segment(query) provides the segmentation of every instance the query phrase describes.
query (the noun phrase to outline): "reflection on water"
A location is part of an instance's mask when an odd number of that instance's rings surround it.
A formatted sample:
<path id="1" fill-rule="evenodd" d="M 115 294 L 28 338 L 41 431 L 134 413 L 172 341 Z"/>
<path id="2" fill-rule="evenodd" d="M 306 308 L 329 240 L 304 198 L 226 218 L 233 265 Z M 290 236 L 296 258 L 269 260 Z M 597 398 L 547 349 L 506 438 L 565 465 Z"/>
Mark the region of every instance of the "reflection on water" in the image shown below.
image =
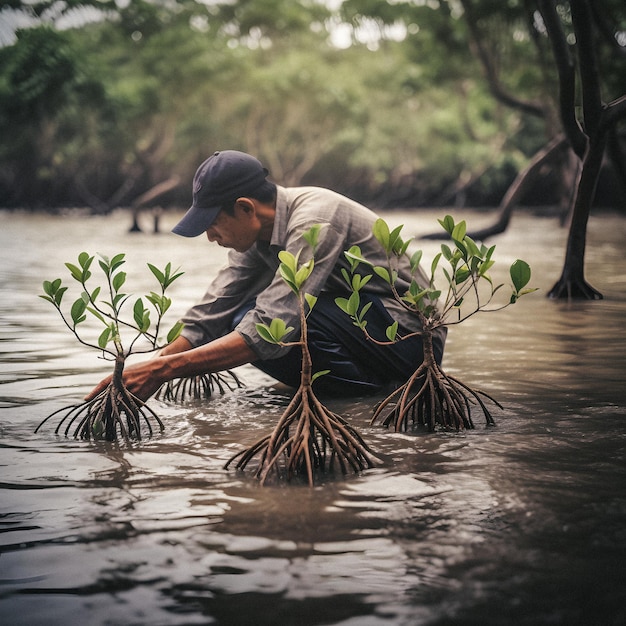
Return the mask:
<path id="1" fill-rule="evenodd" d="M 450 332 L 444 366 L 464 380 L 493 394 L 506 407 L 495 414 L 498 427 L 459 434 L 394 434 L 367 424 L 375 398 L 329 402 L 359 428 L 386 465 L 355 476 L 327 480 L 313 489 L 297 484 L 260 488 L 250 477 L 221 469 L 231 455 L 269 430 L 287 399 L 253 368 L 239 368 L 248 387 L 205 402 L 179 406 L 152 401 L 168 425 L 164 435 L 130 445 L 79 442 L 54 436 L 49 428 L 34 436 L 33 429 L 47 413 L 79 399 L 109 367 L 73 341 L 48 304 L 37 298 L 42 280 L 61 276 L 63 265 L 81 251 L 128 254 L 129 290 L 136 293 L 154 288 L 144 263 L 170 260 L 187 272 L 171 291 L 177 315 L 202 294 L 207 278 L 224 262 L 224 252 L 198 239 L 126 234 L 127 217 L 107 220 L 0 215 L 0 466 L 0 621 L 9 624 L 237 624 L 273 625 L 558 624 L 626 624 L 626 503 L 625 280 L 622 268 L 626 222 L 614 216 L 591 219 L 586 275 L 607 299 L 588 303 L 554 303 L 543 297 L 560 272 L 566 235 L 553 220 L 516 216 L 510 232 L 496 239 L 501 270 L 518 256 L 530 262 L 539 294 L 498 315 L 477 317 Z M 389 216 L 417 233 L 433 230 L 435 214 Z M 424 244 L 427 259 L 438 244 Z M 487 218 L 474 214 L 474 225 Z"/>

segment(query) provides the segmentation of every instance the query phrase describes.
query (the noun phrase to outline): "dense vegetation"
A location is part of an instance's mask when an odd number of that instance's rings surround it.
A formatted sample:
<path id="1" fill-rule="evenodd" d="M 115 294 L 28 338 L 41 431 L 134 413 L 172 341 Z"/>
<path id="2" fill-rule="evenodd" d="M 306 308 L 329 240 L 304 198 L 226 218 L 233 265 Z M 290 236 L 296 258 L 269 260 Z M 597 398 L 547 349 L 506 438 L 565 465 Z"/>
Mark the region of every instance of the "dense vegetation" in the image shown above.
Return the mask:
<path id="1" fill-rule="evenodd" d="M 528 1 L 445 1 L 370 2 L 363 0 L 328 3 L 303 0 L 228 1 L 160 0 L 32 2 L 9 0 L 0 13 L 4 46 L 0 50 L 0 207 L 86 206 L 97 212 L 150 202 L 187 206 L 190 183 L 196 165 L 215 149 L 232 148 L 252 152 L 267 164 L 275 180 L 283 184 L 320 183 L 375 205 L 498 204 L 515 176 L 560 129 L 556 72 L 541 24 L 529 22 Z M 612 98 L 624 93 L 623 67 L 603 56 L 603 87 Z M 621 1 L 603 1 L 609 18 L 626 33 L 626 11 Z M 525 199 L 547 204 L 559 202 L 560 185 L 553 183 Z M 30 16 L 29 26 L 11 35 L 10 22 L 16 15 Z M 617 56 L 624 55 L 624 44 L 616 34 Z M 619 135 L 613 143 L 620 150 Z"/>

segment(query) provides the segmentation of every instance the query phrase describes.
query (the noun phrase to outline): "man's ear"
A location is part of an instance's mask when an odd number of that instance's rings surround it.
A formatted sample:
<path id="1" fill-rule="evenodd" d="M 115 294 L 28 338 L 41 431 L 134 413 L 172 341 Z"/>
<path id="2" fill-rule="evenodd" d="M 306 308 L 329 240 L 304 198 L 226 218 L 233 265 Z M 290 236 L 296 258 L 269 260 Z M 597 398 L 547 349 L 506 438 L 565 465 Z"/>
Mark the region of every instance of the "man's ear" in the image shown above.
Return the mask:
<path id="1" fill-rule="evenodd" d="M 235 209 L 240 211 L 244 214 L 249 217 L 254 215 L 256 211 L 256 206 L 254 202 L 251 198 L 245 197 L 241 197 L 237 199 L 235 205 Z"/>

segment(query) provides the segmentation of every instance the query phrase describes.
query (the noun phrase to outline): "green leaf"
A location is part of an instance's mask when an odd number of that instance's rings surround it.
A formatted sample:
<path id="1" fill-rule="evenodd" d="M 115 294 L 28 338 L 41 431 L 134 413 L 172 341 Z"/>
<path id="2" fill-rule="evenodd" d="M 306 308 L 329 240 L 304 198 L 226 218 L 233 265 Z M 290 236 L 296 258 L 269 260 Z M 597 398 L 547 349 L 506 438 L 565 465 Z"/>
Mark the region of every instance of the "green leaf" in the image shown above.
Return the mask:
<path id="1" fill-rule="evenodd" d="M 76 281 L 81 282 L 82 282 L 83 274 L 82 269 L 73 264 L 69 263 L 65 263 L 65 265 L 70 272 L 72 276 Z"/>
<path id="2" fill-rule="evenodd" d="M 465 261 L 467 261 L 469 257 L 467 248 L 466 248 L 465 244 L 461 241 L 455 241 L 455 244 L 462 257 Z"/>
<path id="3" fill-rule="evenodd" d="M 390 237 L 390 233 L 388 224 L 382 218 L 378 218 L 374 223 L 372 231 L 374 236 L 379 242 L 387 253 L 391 252 L 389 245 Z"/>
<path id="4" fill-rule="evenodd" d="M 517 293 L 526 286 L 530 280 L 531 276 L 531 270 L 529 265 L 524 261 L 518 259 L 510 266 L 510 276 Z"/>
<path id="5" fill-rule="evenodd" d="M 57 290 L 53 288 L 53 283 L 50 281 L 44 280 L 42 285 L 43 287 L 44 293 L 48 294 L 49 296 L 53 295 L 55 290 Z"/>
<path id="6" fill-rule="evenodd" d="M 176 339 L 181 333 L 184 327 L 184 323 L 181 321 L 177 321 L 172 327 L 168 333 L 166 338 L 168 343 L 170 343 Z"/>
<path id="7" fill-rule="evenodd" d="M 312 383 L 317 379 L 322 376 L 329 374 L 331 370 L 327 369 L 328 370 L 322 370 L 317 372 L 312 375 L 311 381 Z"/>
<path id="8" fill-rule="evenodd" d="M 157 267 L 150 263 L 147 264 L 150 270 L 157 280 L 162 287 L 165 283 L 166 278 L 164 273 L 160 271 Z"/>
<path id="9" fill-rule="evenodd" d="M 348 286 L 352 286 L 352 280 L 350 274 L 347 270 L 346 268 L 341 268 L 341 274 Z"/>
<path id="10" fill-rule="evenodd" d="M 369 310 L 372 305 L 372 302 L 370 301 L 363 306 L 359 314 L 359 319 L 362 320 L 365 316 Z"/>
<path id="11" fill-rule="evenodd" d="M 124 263 L 125 253 L 121 253 L 116 255 L 111 259 L 110 263 L 111 271 L 115 271 L 118 267 Z"/>
<path id="12" fill-rule="evenodd" d="M 129 297 L 126 293 L 120 293 L 115 295 L 112 302 L 113 306 L 114 309 L 119 311 L 120 308 L 123 301 Z"/>
<path id="13" fill-rule="evenodd" d="M 265 324 L 256 324 L 257 331 L 262 338 L 270 343 L 278 344 L 282 341 L 283 337 L 293 331 L 294 327 L 287 327 L 284 321 L 279 318 L 274 318 L 271 322 L 269 326 Z"/>
<path id="14" fill-rule="evenodd" d="M 385 268 L 381 266 L 375 266 L 373 269 L 376 274 L 386 282 L 389 284 L 393 284 L 388 270 Z"/>
<path id="15" fill-rule="evenodd" d="M 358 291 L 364 287 L 372 278 L 372 273 L 365 276 L 355 275 L 353 281 L 353 289 Z"/>
<path id="16" fill-rule="evenodd" d="M 78 298 L 72 305 L 70 313 L 73 322 L 75 326 L 84 321 L 85 321 L 86 317 L 84 314 L 86 307 L 86 303 L 82 298 Z"/>
<path id="17" fill-rule="evenodd" d="M 295 283 L 299 290 L 309 277 L 313 271 L 314 265 L 313 258 L 305 264 L 300 267 L 296 273 L 295 278 Z"/>
<path id="18" fill-rule="evenodd" d="M 127 274 L 124 272 L 119 272 L 114 276 L 112 281 L 112 285 L 116 293 L 117 292 L 118 292 L 121 287 L 122 287 L 126 280 Z"/>
<path id="19" fill-rule="evenodd" d="M 291 332 L 295 328 L 291 327 L 287 327 L 285 323 L 282 319 L 278 318 L 274 318 L 270 324 L 270 329 L 273 335 L 278 338 L 281 339 L 287 334 Z"/>
<path id="20" fill-rule="evenodd" d="M 145 309 L 142 299 L 138 297 L 133 308 L 133 312 L 134 320 L 138 328 L 141 329 L 143 324 Z"/>
<path id="21" fill-rule="evenodd" d="M 422 250 L 418 250 L 411 256 L 410 263 L 411 271 L 412 273 L 416 272 L 419 265 L 421 261 L 423 254 Z"/>
<path id="22" fill-rule="evenodd" d="M 101 290 L 101 287 L 99 286 L 95 288 L 91 295 L 91 301 L 94 302 L 96 301 Z"/>
<path id="23" fill-rule="evenodd" d="M 520 297 L 527 294 L 535 292 L 539 290 L 539 288 L 529 288 L 525 289 L 522 289 L 518 294 Z"/>
<path id="24" fill-rule="evenodd" d="M 458 285 L 464 282 L 471 277 L 471 273 L 467 267 L 463 266 L 464 267 L 458 268 L 455 274 L 455 283 Z"/>
<path id="25" fill-rule="evenodd" d="M 278 343 L 272 335 L 269 328 L 266 324 L 258 323 L 256 325 L 256 329 L 258 333 L 266 342 L 274 344 Z"/>
<path id="26" fill-rule="evenodd" d="M 111 338 L 112 332 L 111 326 L 110 328 L 108 325 L 100 335 L 98 339 L 98 345 L 101 349 L 105 349 L 107 345 Z"/>
<path id="27" fill-rule="evenodd" d="M 308 293 L 304 293 L 304 297 L 309 309 L 309 313 L 312 310 L 316 303 L 318 299 L 317 297 L 312 295 Z"/>
<path id="28" fill-rule="evenodd" d="M 434 276 L 435 273 L 439 262 L 441 258 L 442 254 L 440 251 L 433 259 L 433 260 L 431 264 L 431 276 Z"/>
<path id="29" fill-rule="evenodd" d="M 403 226 L 402 224 L 389 233 L 389 247 L 392 252 L 399 255 L 401 250 L 404 245 L 404 241 L 400 238 L 400 234 Z"/>
<path id="30" fill-rule="evenodd" d="M 56 291 L 55 296 L 55 302 L 59 305 L 61 304 L 64 293 L 67 291 L 67 287 L 61 287 Z"/>
<path id="31" fill-rule="evenodd" d="M 403 244 L 399 247 L 398 252 L 398 256 L 403 256 L 405 255 L 410 244 L 412 240 L 412 238 L 409 239 L 403 242 Z"/>
<path id="32" fill-rule="evenodd" d="M 278 254 L 279 260 L 293 271 L 294 275 L 297 270 L 297 262 L 299 254 L 295 256 L 291 253 L 285 250 L 281 250 Z"/>
<path id="33" fill-rule="evenodd" d="M 165 314 L 169 309 L 171 305 L 172 301 L 169 297 L 163 296 L 161 299 L 161 306 L 157 307 L 160 312 L 161 315 Z"/>
<path id="34" fill-rule="evenodd" d="M 88 269 L 92 262 L 94 257 L 89 255 L 87 252 L 81 252 L 78 257 L 78 261 L 81 268 L 84 269 Z"/>
<path id="35" fill-rule="evenodd" d="M 316 224 L 303 234 L 303 237 L 305 240 L 314 251 L 316 247 L 318 242 L 319 234 L 321 230 L 322 226 L 321 224 Z"/>
<path id="36" fill-rule="evenodd" d="M 449 234 L 451 234 L 454 228 L 454 220 L 451 215 L 446 215 L 444 219 L 442 220 L 438 220 L 441 225 L 448 233 Z"/>
<path id="37" fill-rule="evenodd" d="M 471 256 L 478 257 L 480 258 L 480 251 L 477 245 L 469 236 L 465 236 L 463 241 Z"/>
<path id="38" fill-rule="evenodd" d="M 453 231 L 452 229 L 451 238 L 456 242 L 461 242 L 465 239 L 467 229 L 465 220 L 462 221 L 455 225 Z"/>
<path id="39" fill-rule="evenodd" d="M 279 267 L 280 272 L 282 277 L 291 282 L 295 282 L 295 276 L 297 270 L 290 265 L 286 263 L 281 263 Z"/>
<path id="40" fill-rule="evenodd" d="M 397 333 L 398 329 L 398 321 L 394 321 L 393 324 L 386 328 L 386 335 L 388 339 L 392 342 L 396 340 Z"/>
<path id="41" fill-rule="evenodd" d="M 363 263 L 369 266 L 372 266 L 372 263 L 368 261 L 362 256 L 361 249 L 355 245 L 350 248 L 349 250 L 344 252 L 344 256 L 347 258 L 351 265 L 351 268 L 353 272 L 359 264 L 359 263 Z"/>
<path id="42" fill-rule="evenodd" d="M 163 305 L 163 297 L 158 294 L 154 292 L 150 292 L 150 294 L 146 295 L 146 299 L 160 312 Z"/>
<path id="43" fill-rule="evenodd" d="M 343 297 L 336 297 L 335 300 L 336 305 L 345 313 L 349 315 L 348 310 L 348 304 L 349 302 L 347 298 Z"/>
<path id="44" fill-rule="evenodd" d="M 494 265 L 495 261 L 491 260 L 487 260 L 482 263 L 478 272 L 479 276 L 484 276 L 489 269 Z"/>
<path id="45" fill-rule="evenodd" d="M 347 311 L 350 316 L 356 316 L 360 305 L 360 297 L 358 292 L 353 292 L 349 298 L 347 306 Z"/>
<path id="46" fill-rule="evenodd" d="M 87 307 L 87 311 L 94 316 L 103 323 L 106 324 L 108 323 L 100 313 L 95 309 L 91 307 Z"/>

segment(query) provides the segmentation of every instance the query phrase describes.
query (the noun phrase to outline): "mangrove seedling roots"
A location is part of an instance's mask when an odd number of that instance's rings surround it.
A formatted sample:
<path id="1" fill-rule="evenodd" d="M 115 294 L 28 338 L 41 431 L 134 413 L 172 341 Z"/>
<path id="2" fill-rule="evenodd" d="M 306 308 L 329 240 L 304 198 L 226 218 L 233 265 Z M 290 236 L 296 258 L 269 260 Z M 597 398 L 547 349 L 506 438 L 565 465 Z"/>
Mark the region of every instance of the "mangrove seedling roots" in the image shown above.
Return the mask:
<path id="1" fill-rule="evenodd" d="M 153 421 L 161 433 L 164 429 L 164 425 L 158 416 L 141 400 L 135 396 L 119 380 L 110 383 L 108 387 L 92 400 L 61 408 L 48 416 L 37 427 L 36 432 L 49 420 L 57 416 L 62 417 L 55 430 L 56 435 L 62 430 L 66 438 L 71 433 L 74 438 L 114 441 L 119 438 L 129 441 L 133 439 L 140 440 L 142 436 L 142 424 L 150 436 L 154 433 Z"/>
<path id="2" fill-rule="evenodd" d="M 156 394 L 156 398 L 172 402 L 182 402 L 186 400 L 196 400 L 209 399 L 215 393 L 216 389 L 223 395 L 227 389 L 231 391 L 236 388 L 240 388 L 244 386 L 240 379 L 232 371 L 228 370 L 223 373 L 211 373 L 177 379 L 169 381 L 162 386 Z"/>
<path id="3" fill-rule="evenodd" d="M 496 424 L 483 398 L 487 399 L 500 408 L 503 408 L 496 400 L 482 391 L 474 390 L 457 379 L 446 374 L 435 361 L 429 364 L 424 361 L 407 382 L 397 389 L 378 405 L 371 421 L 372 424 L 382 417 L 382 424 L 386 426 L 393 425 L 396 432 L 407 431 L 409 424 L 425 426 L 431 431 L 441 428 L 447 430 L 474 429 L 471 413 L 472 406 L 479 405 L 488 426 Z M 386 410 L 390 406 L 394 407 L 383 417 Z"/>
<path id="4" fill-rule="evenodd" d="M 264 437 L 245 450 L 232 457 L 226 464 L 226 468 L 237 459 L 236 468 L 243 470 L 258 454 L 260 458 L 255 474 L 263 486 L 271 473 L 282 474 L 289 480 L 294 476 L 306 476 L 310 487 L 314 484 L 315 472 L 329 472 L 338 468 L 344 475 L 350 470 L 358 472 L 380 463 L 367 446 L 358 432 L 349 425 L 345 420 L 322 405 L 312 391 L 311 385 L 300 387 L 279 420 L 272 433 Z"/>

